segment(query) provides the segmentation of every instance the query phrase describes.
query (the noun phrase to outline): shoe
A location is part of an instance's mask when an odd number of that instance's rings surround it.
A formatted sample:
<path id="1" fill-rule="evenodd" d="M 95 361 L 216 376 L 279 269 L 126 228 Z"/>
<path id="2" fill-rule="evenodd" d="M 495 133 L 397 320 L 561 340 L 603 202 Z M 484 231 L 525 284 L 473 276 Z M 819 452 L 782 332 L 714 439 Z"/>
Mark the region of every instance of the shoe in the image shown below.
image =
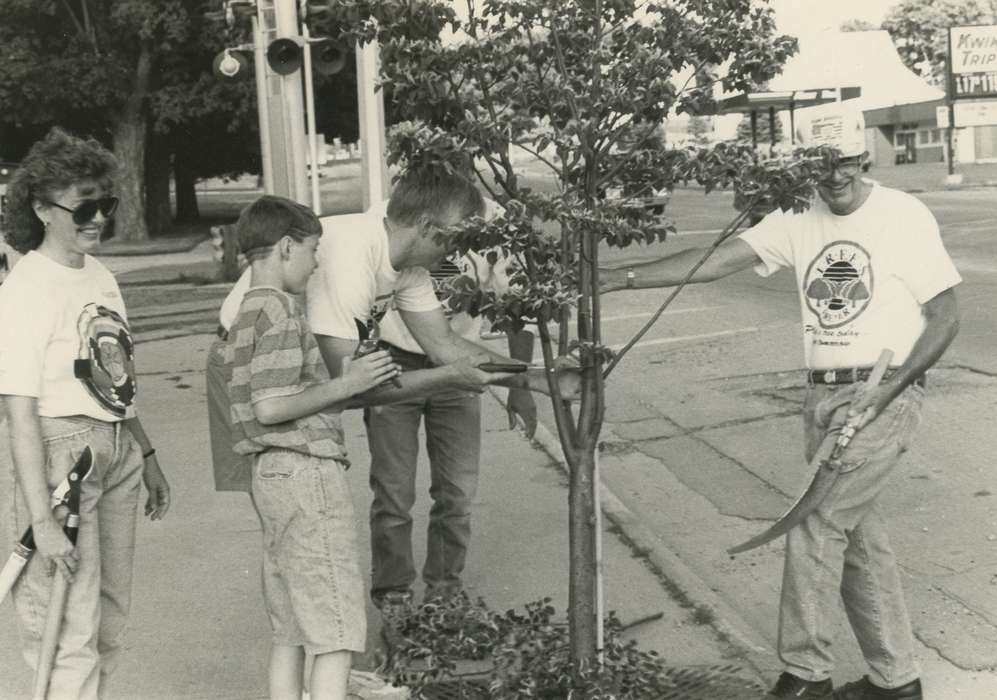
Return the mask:
<path id="1" fill-rule="evenodd" d="M 382 635 L 390 647 L 397 646 L 398 642 L 404 638 L 404 631 L 414 612 L 413 595 L 411 591 L 388 591 L 377 598 L 374 602 L 381 612 L 382 622 Z"/>
<path id="2" fill-rule="evenodd" d="M 900 687 L 889 689 L 875 686 L 866 675 L 860 680 L 847 683 L 834 691 L 830 698 L 834 700 L 923 700 L 922 688 L 919 678 Z"/>
<path id="3" fill-rule="evenodd" d="M 796 699 L 811 700 L 827 700 L 832 698 L 833 685 L 829 678 L 822 681 L 807 681 L 787 672 L 783 672 L 772 689 L 766 696 L 766 700 Z"/>
<path id="4" fill-rule="evenodd" d="M 470 599 L 461 586 L 427 586 L 423 598 L 423 605 L 428 605 L 448 607 L 467 607 L 470 603 Z"/>

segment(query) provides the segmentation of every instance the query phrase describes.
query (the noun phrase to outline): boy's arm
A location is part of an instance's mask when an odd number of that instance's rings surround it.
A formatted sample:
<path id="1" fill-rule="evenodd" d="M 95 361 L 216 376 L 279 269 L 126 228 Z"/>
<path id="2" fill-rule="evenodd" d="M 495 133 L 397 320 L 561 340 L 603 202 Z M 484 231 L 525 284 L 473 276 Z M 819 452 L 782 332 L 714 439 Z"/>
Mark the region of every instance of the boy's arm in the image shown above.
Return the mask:
<path id="1" fill-rule="evenodd" d="M 253 405 L 257 421 L 264 425 L 277 424 L 326 410 L 341 410 L 344 402 L 351 397 L 381 384 L 400 374 L 400 370 L 387 351 L 380 351 L 358 358 L 346 358 L 340 363 L 341 371 L 340 376 L 321 383 L 311 385 L 296 393 L 270 395 L 255 401 Z"/>
<path id="2" fill-rule="evenodd" d="M 405 372 L 398 376 L 401 388 L 391 385 L 380 385 L 368 390 L 350 395 L 332 408 L 346 409 L 390 403 L 449 390 L 457 390 L 481 392 L 491 376 L 473 366 L 469 360 L 430 369 Z M 341 375 L 343 359 L 352 358 L 358 344 L 357 340 L 315 334 L 319 349 L 331 376 Z"/>

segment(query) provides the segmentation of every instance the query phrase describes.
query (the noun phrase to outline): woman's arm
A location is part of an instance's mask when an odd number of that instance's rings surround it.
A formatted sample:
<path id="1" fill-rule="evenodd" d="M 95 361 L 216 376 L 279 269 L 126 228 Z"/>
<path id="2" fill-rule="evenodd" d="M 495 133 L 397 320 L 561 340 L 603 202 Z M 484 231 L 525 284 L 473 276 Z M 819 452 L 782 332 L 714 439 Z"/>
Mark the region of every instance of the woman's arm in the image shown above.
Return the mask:
<path id="1" fill-rule="evenodd" d="M 17 479 L 27 504 L 37 550 L 40 555 L 51 560 L 66 578 L 71 582 L 78 565 L 78 558 L 74 547 L 62 531 L 62 527 L 51 508 L 49 488 L 46 477 L 46 454 L 41 434 L 41 427 L 37 411 L 37 401 L 35 397 L 4 395 L 4 405 L 7 416 L 11 450 Z"/>
<path id="2" fill-rule="evenodd" d="M 140 447 L 143 457 L 143 481 L 149 494 L 145 507 L 145 514 L 153 520 L 158 520 L 164 517 L 170 506 L 170 488 L 159 464 L 156 453 L 138 417 L 123 420 L 123 425 L 128 429 Z"/>

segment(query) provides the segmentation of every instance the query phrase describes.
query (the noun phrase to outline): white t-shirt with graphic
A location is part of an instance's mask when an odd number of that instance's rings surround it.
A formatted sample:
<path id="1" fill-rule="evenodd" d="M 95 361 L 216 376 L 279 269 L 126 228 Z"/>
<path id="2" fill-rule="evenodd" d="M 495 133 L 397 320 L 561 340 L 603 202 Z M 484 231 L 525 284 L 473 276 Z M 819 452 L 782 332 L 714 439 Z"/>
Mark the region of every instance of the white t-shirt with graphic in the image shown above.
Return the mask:
<path id="1" fill-rule="evenodd" d="M 390 307 L 415 312 L 429 311 L 440 307 L 428 271 L 417 266 L 397 271 L 391 266 L 387 233 L 383 223 L 386 213 L 386 202 L 360 214 L 322 218 L 323 232 L 317 252 L 318 267 L 309 280 L 306 295 L 307 318 L 314 334 L 347 339 L 360 339 L 356 321 L 366 324 L 371 318 L 379 322 Z"/>
<path id="2" fill-rule="evenodd" d="M 133 342 L 128 328 L 124 303 L 113 275 L 93 257 L 85 255 L 83 268 L 68 268 L 35 251 L 31 251 L 20 260 L 0 288 L 0 394 L 38 398 L 38 414 L 47 418 L 80 415 L 111 422 L 134 416 L 136 387 Z"/>
<path id="3" fill-rule="evenodd" d="M 903 364 L 925 327 L 921 305 L 962 281 L 942 243 L 936 219 L 922 202 L 905 193 L 874 184 L 866 201 L 855 212 L 844 216 L 835 215 L 819 197 L 810 209 L 801 214 L 774 212 L 740 236 L 763 261 L 755 270 L 764 277 L 786 266 L 795 269 L 800 297 L 806 367 L 817 369 L 873 366 L 883 348 L 893 349 L 892 366 Z"/>

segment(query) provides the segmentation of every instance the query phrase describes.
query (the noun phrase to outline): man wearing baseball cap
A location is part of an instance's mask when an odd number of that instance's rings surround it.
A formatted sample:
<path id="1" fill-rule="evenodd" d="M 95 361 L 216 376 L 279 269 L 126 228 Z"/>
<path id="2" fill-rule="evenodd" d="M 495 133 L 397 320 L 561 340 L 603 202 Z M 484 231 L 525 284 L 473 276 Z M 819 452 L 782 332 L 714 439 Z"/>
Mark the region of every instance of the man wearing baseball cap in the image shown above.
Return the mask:
<path id="1" fill-rule="evenodd" d="M 827 454 L 849 416 L 859 428 L 845 454 L 836 482 L 819 507 L 787 534 L 779 617 L 778 653 L 786 668 L 766 697 L 850 700 L 920 700 L 923 696 L 911 629 L 897 566 L 877 501 L 915 432 L 925 388 L 925 373 L 939 358 L 957 334 L 959 322 L 954 288 L 961 280 L 942 243 L 936 219 L 922 203 L 906 193 L 883 187 L 861 176 L 867 160 L 862 114 L 845 103 L 834 103 L 803 126 L 803 143 L 837 149 L 835 166 L 818 187 L 818 197 L 805 213 L 775 211 L 738 237 L 725 242 L 695 274 L 692 282 L 709 282 L 751 266 L 764 277 L 784 267 L 794 269 L 800 300 L 808 392 L 803 407 L 805 455 L 808 464 L 816 454 Z M 603 290 L 677 286 L 706 250 L 690 249 L 664 259 L 626 269 L 604 271 Z M 832 689 L 831 620 L 839 594 L 870 671 L 869 675 Z M 890 368 L 880 384 L 868 387 L 862 383 L 884 348 L 894 351 Z"/>

